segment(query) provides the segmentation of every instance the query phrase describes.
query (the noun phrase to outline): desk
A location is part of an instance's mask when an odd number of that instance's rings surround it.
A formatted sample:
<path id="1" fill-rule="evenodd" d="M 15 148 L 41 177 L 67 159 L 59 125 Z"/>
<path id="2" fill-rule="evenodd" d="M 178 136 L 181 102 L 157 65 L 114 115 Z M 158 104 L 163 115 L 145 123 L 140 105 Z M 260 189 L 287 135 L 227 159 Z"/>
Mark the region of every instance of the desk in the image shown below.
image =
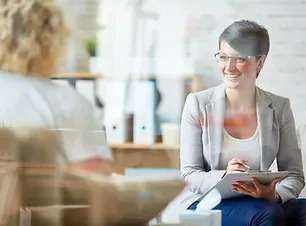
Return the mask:
<path id="1" fill-rule="evenodd" d="M 130 143 L 126 143 L 124 144 L 112 144 L 110 145 L 115 163 L 115 169 L 117 173 L 124 173 L 125 168 L 179 168 L 179 147 L 173 147 L 164 145 L 160 143 L 157 143 L 153 145 L 142 145 Z"/>

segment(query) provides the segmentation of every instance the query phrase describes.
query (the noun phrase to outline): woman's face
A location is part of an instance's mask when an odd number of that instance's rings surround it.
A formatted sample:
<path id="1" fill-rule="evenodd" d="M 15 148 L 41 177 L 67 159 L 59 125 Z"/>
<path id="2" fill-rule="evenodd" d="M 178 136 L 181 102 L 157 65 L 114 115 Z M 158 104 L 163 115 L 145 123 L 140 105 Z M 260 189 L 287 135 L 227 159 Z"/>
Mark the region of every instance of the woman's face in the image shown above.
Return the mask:
<path id="1" fill-rule="evenodd" d="M 258 60 L 254 57 L 243 57 L 225 41 L 221 41 L 220 46 L 220 52 L 219 56 L 222 60 L 219 60 L 219 69 L 222 76 L 224 82 L 227 88 L 236 89 L 247 89 L 255 87 L 256 77 L 260 70 L 264 61 L 262 59 Z"/>

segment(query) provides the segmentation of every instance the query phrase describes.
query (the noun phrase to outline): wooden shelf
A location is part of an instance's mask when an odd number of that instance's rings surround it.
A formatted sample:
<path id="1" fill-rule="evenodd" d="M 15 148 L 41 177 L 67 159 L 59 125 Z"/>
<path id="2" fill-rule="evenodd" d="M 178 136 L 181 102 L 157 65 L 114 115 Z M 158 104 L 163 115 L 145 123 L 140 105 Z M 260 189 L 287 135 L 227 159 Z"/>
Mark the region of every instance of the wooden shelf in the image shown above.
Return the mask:
<path id="1" fill-rule="evenodd" d="M 70 73 L 68 72 L 66 73 L 62 73 L 52 76 L 51 79 L 68 79 L 85 80 L 95 80 L 99 78 L 102 78 L 102 76 L 98 74 L 94 74 L 87 72 L 74 72 Z"/>

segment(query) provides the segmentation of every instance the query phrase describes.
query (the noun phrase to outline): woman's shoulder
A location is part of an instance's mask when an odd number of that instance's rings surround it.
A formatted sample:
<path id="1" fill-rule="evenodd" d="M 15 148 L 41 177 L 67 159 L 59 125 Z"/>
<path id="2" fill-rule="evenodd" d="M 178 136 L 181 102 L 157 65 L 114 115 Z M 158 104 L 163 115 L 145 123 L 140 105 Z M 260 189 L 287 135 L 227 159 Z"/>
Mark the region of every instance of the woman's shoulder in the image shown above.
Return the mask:
<path id="1" fill-rule="evenodd" d="M 257 90 L 259 94 L 259 95 L 269 100 L 270 100 L 273 105 L 278 104 L 284 104 L 288 102 L 289 102 L 289 98 L 273 93 L 262 89 L 258 87 L 257 86 Z"/>
<path id="2" fill-rule="evenodd" d="M 275 94 L 271 92 L 261 89 L 257 87 L 258 96 L 260 97 L 260 101 L 261 103 L 263 102 L 268 104 L 266 105 L 269 105 L 279 114 L 286 112 L 288 112 L 289 109 L 290 111 L 290 102 L 289 98 Z"/>
<path id="3" fill-rule="evenodd" d="M 40 92 L 50 101 L 48 102 L 55 103 L 53 104 L 57 105 L 60 103 L 64 105 L 66 106 L 61 108 L 72 109 L 77 107 L 82 108 L 92 107 L 91 106 L 90 102 L 82 95 L 69 85 L 56 83 L 50 80 L 43 79 L 39 81 L 36 81 L 37 89 L 40 89 Z"/>
<path id="4" fill-rule="evenodd" d="M 12 90 L 17 89 L 20 91 L 26 92 L 28 96 L 32 95 L 47 96 L 51 96 L 55 98 L 57 96 L 61 98 L 61 99 L 74 98 L 78 95 L 73 89 L 67 86 L 59 84 L 53 83 L 50 79 L 37 77 L 34 77 L 30 75 L 25 75 L 14 73 L 0 71 L 0 82 L 3 87 L 7 87 Z"/>
<path id="5" fill-rule="evenodd" d="M 220 98 L 224 98 L 225 94 L 225 89 L 224 84 L 223 84 L 203 90 L 198 92 L 191 93 L 188 95 L 193 96 L 198 99 L 199 102 L 204 104 Z"/>
<path id="6" fill-rule="evenodd" d="M 71 114 L 75 111 L 79 109 L 91 109 L 92 107 L 91 103 L 83 96 L 70 86 L 65 84 L 59 84 L 54 82 L 50 79 L 42 78 L 30 77 L 11 75 L 4 81 L 8 82 L 9 80 L 13 87 L 19 87 L 23 92 L 27 94 L 27 97 L 38 100 L 38 99 L 45 103 L 51 111 L 56 113 L 57 115 L 62 114 Z"/>

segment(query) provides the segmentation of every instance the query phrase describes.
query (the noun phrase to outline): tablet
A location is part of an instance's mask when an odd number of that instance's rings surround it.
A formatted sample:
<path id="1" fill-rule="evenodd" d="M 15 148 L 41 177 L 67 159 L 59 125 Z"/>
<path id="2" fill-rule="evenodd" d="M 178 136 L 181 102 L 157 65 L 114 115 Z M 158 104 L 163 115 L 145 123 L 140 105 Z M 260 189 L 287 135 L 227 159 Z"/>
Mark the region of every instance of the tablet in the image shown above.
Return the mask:
<path id="1" fill-rule="evenodd" d="M 251 171 L 247 172 L 237 172 L 228 174 L 218 182 L 214 188 L 215 188 L 220 192 L 221 196 L 223 199 L 241 196 L 243 194 L 233 191 L 232 190 L 232 184 L 237 181 L 253 181 L 252 177 L 254 177 L 258 179 L 261 183 L 266 184 L 270 183 L 273 179 L 279 178 L 281 180 L 287 176 L 288 175 L 288 171 L 271 172 L 272 171 Z"/>

